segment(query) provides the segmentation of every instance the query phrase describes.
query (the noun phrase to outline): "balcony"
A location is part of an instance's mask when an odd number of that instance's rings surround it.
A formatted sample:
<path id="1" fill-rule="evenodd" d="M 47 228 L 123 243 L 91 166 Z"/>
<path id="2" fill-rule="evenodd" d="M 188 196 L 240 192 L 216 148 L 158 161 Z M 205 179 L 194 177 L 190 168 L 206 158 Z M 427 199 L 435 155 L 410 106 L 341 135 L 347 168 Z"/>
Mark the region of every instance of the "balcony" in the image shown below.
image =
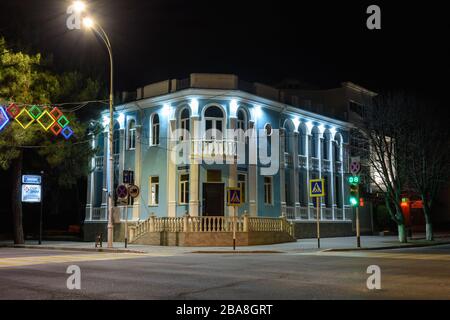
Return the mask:
<path id="1" fill-rule="evenodd" d="M 317 158 L 311 157 L 310 160 L 310 168 L 308 169 L 315 171 L 319 171 L 319 164 L 320 160 Z"/>
<path id="2" fill-rule="evenodd" d="M 284 162 L 286 167 L 292 168 L 293 166 L 293 159 L 291 154 L 286 152 L 284 154 Z"/>
<path id="3" fill-rule="evenodd" d="M 95 159 L 95 171 L 103 171 L 103 167 L 104 157 L 102 156 L 96 156 Z"/>
<path id="4" fill-rule="evenodd" d="M 322 171 L 325 172 L 330 172 L 331 170 L 331 161 L 326 159 L 323 159 L 322 162 Z"/>
<path id="5" fill-rule="evenodd" d="M 234 140 L 216 140 L 192 140 L 192 155 L 199 157 L 205 158 L 220 157 L 233 157 L 237 156 L 237 148 L 238 142 Z"/>
<path id="6" fill-rule="evenodd" d="M 307 157 L 304 155 L 298 155 L 298 164 L 299 168 L 306 169 L 307 169 Z"/>
<path id="7" fill-rule="evenodd" d="M 341 161 L 336 161 L 334 164 L 334 171 L 337 173 L 341 173 L 343 172 L 343 168 L 342 163 Z"/>

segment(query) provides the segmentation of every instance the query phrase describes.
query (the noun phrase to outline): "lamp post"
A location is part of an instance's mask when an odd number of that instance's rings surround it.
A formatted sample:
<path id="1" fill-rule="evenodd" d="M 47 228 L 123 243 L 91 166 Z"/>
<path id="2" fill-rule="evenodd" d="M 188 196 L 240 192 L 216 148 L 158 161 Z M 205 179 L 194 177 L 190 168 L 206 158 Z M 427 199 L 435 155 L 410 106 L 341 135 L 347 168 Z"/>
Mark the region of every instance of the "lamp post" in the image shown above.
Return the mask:
<path id="1" fill-rule="evenodd" d="M 81 21 L 82 15 L 86 8 L 86 5 L 81 1 L 75 1 L 67 10 L 67 14 L 69 14 L 67 21 L 67 26 L 70 30 L 77 29 L 81 29 L 81 23 L 87 29 L 93 30 L 103 41 L 107 48 L 109 56 L 110 66 L 110 79 L 109 102 L 109 156 L 108 163 L 109 161 L 108 176 L 108 195 L 107 193 L 108 201 L 108 217 L 107 234 L 108 248 L 113 248 L 113 210 L 114 202 L 113 204 L 114 172 L 114 159 L 113 136 L 114 118 L 113 95 L 113 76 L 114 72 L 113 67 L 113 57 L 111 44 L 109 38 L 103 28 L 91 18 L 86 16 Z"/>

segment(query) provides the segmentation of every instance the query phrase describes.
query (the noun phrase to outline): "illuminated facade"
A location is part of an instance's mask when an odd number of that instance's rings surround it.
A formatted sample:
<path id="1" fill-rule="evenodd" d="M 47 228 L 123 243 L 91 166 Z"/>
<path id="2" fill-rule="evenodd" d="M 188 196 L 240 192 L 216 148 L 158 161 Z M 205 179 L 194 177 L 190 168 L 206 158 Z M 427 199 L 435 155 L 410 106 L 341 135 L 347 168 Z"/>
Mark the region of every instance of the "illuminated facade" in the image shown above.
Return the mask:
<path id="1" fill-rule="evenodd" d="M 350 223 L 352 218 L 347 199 L 348 192 L 345 180 L 348 161 L 349 123 L 302 109 L 279 101 L 279 90 L 260 84 L 243 83 L 235 75 L 192 74 L 189 79 L 163 81 L 138 89 L 133 101 L 116 106 L 116 117 L 114 131 L 114 141 L 115 187 L 123 182 L 123 170 L 129 170 L 134 172 L 134 182 L 141 190 L 140 196 L 126 207 L 117 200 L 117 205 L 123 221 L 127 212 L 129 222 L 146 220 L 152 214 L 161 217 L 178 217 L 188 214 L 192 216 L 227 216 L 232 212 L 226 205 L 226 187 L 241 187 L 243 204 L 238 210 L 239 215 L 274 217 L 285 216 L 289 219 L 306 223 L 314 221 L 316 211 L 312 200 L 309 196 L 308 183 L 310 179 L 325 178 L 326 195 L 322 200 L 320 215 L 323 221 Z M 89 177 L 85 225 L 106 223 L 107 217 L 107 182 L 108 120 L 106 112 L 103 119 L 104 132 L 92 138 L 92 146 L 98 149 L 97 155 L 92 161 L 93 170 Z M 171 151 L 180 141 L 192 146 L 188 163 L 175 163 L 171 157 Z M 262 138 L 269 142 L 267 147 L 270 163 L 261 160 Z M 224 159 L 240 159 L 240 163 L 219 163 L 210 160 Z M 243 133 L 233 136 L 225 129 L 242 129 Z M 264 167 L 277 167 L 273 174 L 264 174 Z M 274 141 L 271 135 L 276 133 L 279 137 Z"/>

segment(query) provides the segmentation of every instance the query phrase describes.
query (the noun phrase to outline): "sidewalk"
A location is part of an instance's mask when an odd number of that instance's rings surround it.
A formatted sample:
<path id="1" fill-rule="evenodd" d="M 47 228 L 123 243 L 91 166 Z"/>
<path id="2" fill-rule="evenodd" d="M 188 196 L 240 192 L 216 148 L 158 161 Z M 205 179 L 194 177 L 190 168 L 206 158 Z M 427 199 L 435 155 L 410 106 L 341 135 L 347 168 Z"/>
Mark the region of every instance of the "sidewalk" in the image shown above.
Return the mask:
<path id="1" fill-rule="evenodd" d="M 139 245 L 128 245 L 128 248 L 124 248 L 124 243 L 114 242 L 114 249 L 106 248 L 106 242 L 102 248 L 95 248 L 94 242 L 42 241 L 42 245 L 38 245 L 37 241 L 27 241 L 25 245 L 14 246 L 12 241 L 0 241 L 0 247 L 14 247 L 36 249 L 69 250 L 74 251 L 113 252 L 124 252 L 162 254 L 167 255 L 176 255 L 194 253 L 233 253 L 233 247 L 175 247 L 161 246 Z M 321 238 L 321 246 L 320 250 L 346 251 L 351 250 L 364 250 L 391 249 L 405 247 L 416 247 L 443 244 L 450 244 L 450 235 L 437 235 L 435 241 L 431 242 L 422 239 L 422 235 L 417 235 L 407 243 L 403 244 L 399 243 L 396 236 L 361 236 L 361 249 L 356 248 L 356 237 Z M 249 246 L 236 248 L 236 253 L 288 253 L 309 252 L 318 251 L 317 244 L 317 239 L 300 239 L 296 242 L 268 245 Z"/>

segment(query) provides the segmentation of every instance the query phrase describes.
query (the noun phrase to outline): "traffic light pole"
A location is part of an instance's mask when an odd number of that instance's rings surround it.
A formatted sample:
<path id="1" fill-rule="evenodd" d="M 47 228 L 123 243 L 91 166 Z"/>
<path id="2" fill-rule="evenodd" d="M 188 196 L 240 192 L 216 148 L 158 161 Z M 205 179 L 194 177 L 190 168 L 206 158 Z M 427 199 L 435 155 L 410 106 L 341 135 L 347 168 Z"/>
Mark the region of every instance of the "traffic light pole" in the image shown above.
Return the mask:
<path id="1" fill-rule="evenodd" d="M 317 235 L 318 247 L 320 250 L 320 206 L 319 208 L 320 202 L 320 197 L 316 197 L 316 203 L 317 203 L 316 207 L 317 213 L 316 212 L 317 224 Z"/>
<path id="2" fill-rule="evenodd" d="M 355 207 L 356 213 L 356 229 L 357 243 L 357 247 L 359 248 L 361 247 L 360 236 L 360 230 L 359 213 L 359 206 L 357 206 Z"/>

